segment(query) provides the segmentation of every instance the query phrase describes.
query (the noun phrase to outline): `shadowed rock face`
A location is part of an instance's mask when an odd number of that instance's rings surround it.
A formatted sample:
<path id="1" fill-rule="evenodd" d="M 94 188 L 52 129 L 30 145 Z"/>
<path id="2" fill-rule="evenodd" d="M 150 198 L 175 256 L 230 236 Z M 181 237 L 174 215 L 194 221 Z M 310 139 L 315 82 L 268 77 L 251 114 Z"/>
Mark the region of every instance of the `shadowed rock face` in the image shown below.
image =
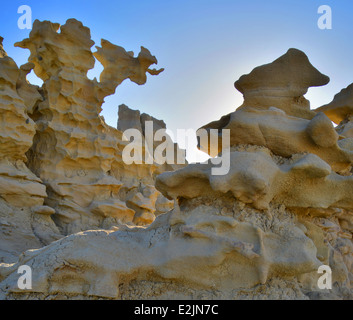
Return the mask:
<path id="1" fill-rule="evenodd" d="M 330 119 L 332 121 L 338 124 L 353 115 L 353 84 L 350 84 L 347 88 L 343 89 L 337 94 L 335 95 L 333 100 L 328 104 L 316 109 L 315 111 L 325 113 Z"/>
<path id="2" fill-rule="evenodd" d="M 315 154 L 331 165 L 333 170 L 339 172 L 350 170 L 353 157 L 352 140 L 348 135 L 340 138 L 332 124 L 327 109 L 310 110 L 310 105 L 303 96 L 307 91 L 309 87 L 324 85 L 329 82 L 329 78 L 321 73 L 311 65 L 308 58 L 302 51 L 295 49 L 289 49 L 287 53 L 271 63 L 255 68 L 250 74 L 241 76 L 239 80 L 235 82 L 235 86 L 244 96 L 244 102 L 236 111 L 224 116 L 220 120 L 212 122 L 200 128 L 209 131 L 213 129 L 218 130 L 218 152 L 221 152 L 222 130 L 226 129 L 230 130 L 230 145 L 235 146 L 245 144 L 268 147 L 276 156 L 288 157 L 296 153 L 309 152 Z M 217 150 L 215 146 L 206 145 L 199 139 L 199 149 L 210 154 L 210 149 Z M 303 101 L 304 105 L 299 105 Z"/>
<path id="3" fill-rule="evenodd" d="M 343 177 L 333 172 L 328 164 L 313 154 L 304 155 L 282 165 L 278 166 L 266 152 L 234 152 L 230 153 L 231 169 L 225 176 L 211 176 L 211 165 L 191 165 L 175 172 L 164 173 L 157 178 L 157 188 L 167 197 L 173 199 L 180 197 L 187 198 L 194 198 L 212 192 L 232 193 L 235 198 L 244 203 L 251 204 L 256 208 L 261 210 L 268 209 L 271 202 L 275 199 L 287 207 L 306 208 L 311 207 L 323 209 L 337 205 L 348 210 L 353 206 L 353 179 L 349 177 Z"/>
<path id="4" fill-rule="evenodd" d="M 121 130 L 137 128 L 146 140 L 145 120 L 150 120 L 159 128 L 165 128 L 164 122 L 120 105 L 118 130 L 107 126 L 99 113 L 105 96 L 114 92 L 118 84 L 128 78 L 139 84 L 146 82 L 146 72 L 156 75 L 160 72 L 149 67 L 158 61 L 145 48 L 135 59 L 132 53 L 105 40 L 94 56 L 105 66 L 99 81 L 87 79 L 86 73 L 94 64 L 89 29 L 71 18 L 62 28 L 57 24 L 36 21 L 29 37 L 17 45 L 31 50 L 30 62 L 19 69 L 11 59 L 5 56 L 0 58 L 0 115 L 5 119 L 0 129 L 2 159 L 0 165 L 0 230 L 5 240 L 0 242 L 0 252 L 11 251 L 7 256 L 3 254 L 0 266 L 0 299 L 56 299 L 60 298 L 111 299 L 292 299 L 327 298 L 352 299 L 353 233 L 352 170 L 353 140 L 336 131 L 327 115 L 312 111 L 303 96 L 309 87 L 326 84 L 329 80 L 312 66 L 304 53 L 293 48 L 271 64 L 259 67 L 237 81 L 236 86 L 244 95 L 244 103 L 240 109 L 206 126 L 206 130 L 217 129 L 221 140 L 223 129 L 230 129 L 229 171 L 223 176 L 213 176 L 211 163 L 190 164 L 177 170 L 155 175 L 165 169 L 155 164 L 127 165 L 122 161 L 122 151 L 126 144 Z M 324 264 L 332 267 L 333 287 L 329 293 L 318 290 L 318 267 Z M 18 267 L 24 263 L 32 268 L 32 289 L 24 291 L 17 288 Z M 43 88 L 26 85 L 25 77 L 32 68 L 44 81 Z M 27 247 L 17 245 L 26 236 L 17 230 L 24 230 L 28 238 Z M 27 251 L 16 259 L 16 255 L 28 248 L 37 249 Z M 71 233 L 75 233 L 54 242 L 58 238 Z"/>
<path id="5" fill-rule="evenodd" d="M 3 37 L 0 36 L 0 58 L 5 58 L 3 57 L 7 56 L 7 54 L 3 47 L 2 41 L 3 43 Z"/>
<path id="6" fill-rule="evenodd" d="M 329 81 L 329 77 L 324 75 L 311 65 L 307 56 L 302 51 L 295 49 L 289 49 L 285 54 L 271 63 L 255 68 L 250 74 L 241 76 L 235 83 L 235 88 L 244 94 L 244 104 L 240 107 L 254 107 L 264 109 L 272 106 L 281 109 L 290 115 L 311 119 L 315 114 L 310 111 L 310 103 L 303 96 L 307 91 L 309 87 L 326 85 Z"/>
<path id="7" fill-rule="evenodd" d="M 244 94 L 257 89 L 264 92 L 268 89 L 270 94 L 272 89 L 279 96 L 290 96 L 294 97 L 304 95 L 307 91 L 309 87 L 326 85 L 329 81 L 329 77 L 320 73 L 317 69 L 312 66 L 304 52 L 293 48 L 286 51 L 288 52 L 271 63 L 257 67 L 249 74 L 241 76 L 238 81 L 235 82 L 235 88 Z"/>
<path id="8" fill-rule="evenodd" d="M 230 145 L 235 146 L 246 144 L 260 146 L 264 146 L 271 150 L 274 154 L 284 157 L 289 157 L 294 153 L 310 152 L 317 155 L 332 166 L 334 171 L 341 171 L 350 170 L 353 157 L 352 138 L 340 139 L 330 120 L 325 114 L 321 113 L 316 114 L 311 120 L 290 116 L 279 109 L 272 107 L 266 110 L 260 110 L 256 108 L 247 107 L 238 109 L 229 115 L 222 117 L 228 121 L 221 120 L 208 124 L 200 129 L 205 128 L 208 132 L 212 129 L 218 130 L 218 137 L 217 146 L 213 146 L 212 149 L 221 152 L 222 140 L 222 130 L 226 129 L 230 130 Z M 209 153 L 210 148 L 209 144 L 203 145 L 201 139 L 199 139 L 199 146 L 200 150 Z"/>
<path id="9" fill-rule="evenodd" d="M 123 131 L 130 129 L 136 129 L 141 133 L 143 146 L 147 148 L 150 154 L 153 154 L 157 166 L 157 171 L 155 172 L 161 173 L 165 171 L 172 171 L 184 167 L 187 162 L 185 155 L 185 150 L 179 148 L 178 144 L 173 142 L 170 136 L 166 132 L 166 125 L 163 120 L 159 120 L 145 113 L 141 113 L 137 110 L 133 110 L 123 104 L 119 106 L 117 129 Z M 159 147 L 162 148 L 163 144 L 167 147 L 171 146 L 172 150 L 174 150 L 174 163 L 171 164 L 163 162 L 163 156 L 158 158 L 159 154 L 154 151 Z M 162 141 L 158 141 L 154 139 L 155 135 L 157 131 L 162 131 L 163 135 Z M 178 154 L 181 154 L 180 164 L 177 163 Z M 148 131 L 146 127 L 147 123 L 149 127 Z M 163 163 L 158 165 L 158 163 Z"/>

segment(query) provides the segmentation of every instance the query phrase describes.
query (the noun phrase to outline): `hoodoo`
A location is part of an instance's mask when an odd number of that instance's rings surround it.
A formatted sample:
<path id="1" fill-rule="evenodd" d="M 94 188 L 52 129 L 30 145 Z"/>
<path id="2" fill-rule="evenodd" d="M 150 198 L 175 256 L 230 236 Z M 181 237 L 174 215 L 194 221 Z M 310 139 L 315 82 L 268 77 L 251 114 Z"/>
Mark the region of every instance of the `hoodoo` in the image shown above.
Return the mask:
<path id="1" fill-rule="evenodd" d="M 0 236 L 0 299 L 314 299 L 353 299 L 353 140 L 351 130 L 352 90 L 351 86 L 339 93 L 330 104 L 316 110 L 310 110 L 310 103 L 304 97 L 309 87 L 325 85 L 330 79 L 317 70 L 302 51 L 293 48 L 272 63 L 258 67 L 235 82 L 235 87 L 244 95 L 244 103 L 233 112 L 203 127 L 207 130 L 217 129 L 221 141 L 223 129 L 230 131 L 230 148 L 218 152 L 229 152 L 229 168 L 224 175 L 212 175 L 212 162 L 192 164 L 179 167 L 155 164 L 127 165 L 122 159 L 122 151 L 127 143 L 121 138 L 125 129 L 136 128 L 144 140 L 144 120 L 151 120 L 157 127 L 165 127 L 164 122 L 125 107 L 120 106 L 118 130 L 109 126 L 99 114 L 104 100 L 125 78 L 142 85 L 146 82 L 146 72 L 156 76 L 160 71 L 149 67 L 158 61 L 144 47 L 135 59 L 132 53 L 105 40 L 93 55 L 89 29 L 72 18 L 62 26 L 49 22 L 35 22 L 29 37 L 16 45 L 30 50 L 29 64 L 20 67 L 0 49 Z M 17 288 L 18 269 L 23 264 L 32 269 L 32 288 L 24 290 Z M 322 265 L 332 270 L 332 289 L 322 289 L 318 284 Z M 87 79 L 87 71 L 94 66 L 94 56 L 105 66 L 99 81 Z M 44 82 L 42 87 L 31 86 L 25 77 L 32 69 Z M 200 142 L 200 149 L 208 152 L 209 148 Z M 331 121 L 342 124 L 335 128 Z M 158 146 L 150 144 L 151 151 Z"/>

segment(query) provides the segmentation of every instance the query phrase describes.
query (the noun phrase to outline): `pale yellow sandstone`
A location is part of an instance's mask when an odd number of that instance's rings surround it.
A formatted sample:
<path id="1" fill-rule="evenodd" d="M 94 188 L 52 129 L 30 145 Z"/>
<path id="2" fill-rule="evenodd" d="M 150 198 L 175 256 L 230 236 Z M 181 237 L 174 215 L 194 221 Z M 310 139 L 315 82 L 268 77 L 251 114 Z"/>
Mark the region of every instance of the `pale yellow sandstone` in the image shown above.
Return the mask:
<path id="1" fill-rule="evenodd" d="M 230 169 L 225 175 L 212 175 L 213 162 L 166 167 L 157 163 L 127 165 L 122 158 L 122 152 L 129 142 L 123 140 L 123 130 L 134 128 L 146 139 L 146 120 L 154 122 L 154 131 L 165 128 L 165 122 L 120 105 L 118 129 L 108 126 L 99 114 L 105 97 L 115 92 L 116 87 L 127 78 L 140 85 L 146 82 L 146 72 L 155 76 L 163 70 L 149 69 L 157 60 L 143 46 L 136 59 L 133 53 L 104 40 L 93 55 L 89 29 L 74 19 L 69 19 L 64 26 L 47 21 L 34 23 L 30 36 L 18 45 L 31 51 L 29 63 L 20 68 L 0 50 L 0 75 L 3 85 L 0 92 L 0 112 L 2 124 L 0 131 L 0 259 L 0 299 L 192 299 L 353 299 L 353 177 L 352 173 L 353 141 L 349 133 L 350 117 L 342 101 L 349 103 L 349 89 L 334 99 L 333 113 L 312 111 L 304 95 L 309 87 L 327 84 L 329 79 L 313 67 L 303 52 L 293 48 L 271 64 L 256 68 L 248 75 L 241 77 L 234 85 L 244 94 L 244 104 L 237 110 L 203 127 L 207 130 L 217 129 L 219 143 L 222 138 L 222 129 L 230 129 L 230 150 L 217 149 L 211 156 L 230 156 Z M 32 289 L 24 291 L 17 287 L 18 267 L 25 264 L 33 269 Z M 333 286 L 331 290 L 318 289 L 318 267 L 324 264 L 332 268 Z M 105 66 L 99 81 L 87 79 L 87 71 L 94 66 L 94 56 Z M 45 82 L 41 88 L 29 85 L 24 78 L 32 69 Z M 331 124 L 332 114 L 342 116 L 344 121 L 337 129 Z M 155 141 L 141 151 L 153 151 L 160 145 Z M 200 148 L 210 153 L 210 147 L 201 143 Z"/>

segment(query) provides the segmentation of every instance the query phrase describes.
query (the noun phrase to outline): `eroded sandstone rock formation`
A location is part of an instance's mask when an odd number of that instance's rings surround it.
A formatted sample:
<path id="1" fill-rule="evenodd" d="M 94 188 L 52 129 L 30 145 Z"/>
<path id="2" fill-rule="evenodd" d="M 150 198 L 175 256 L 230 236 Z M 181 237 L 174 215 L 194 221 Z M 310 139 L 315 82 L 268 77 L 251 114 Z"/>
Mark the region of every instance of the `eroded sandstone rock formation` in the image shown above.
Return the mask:
<path id="1" fill-rule="evenodd" d="M 330 120 L 338 124 L 336 129 L 337 133 L 344 137 L 348 137 L 353 138 L 353 84 L 350 84 L 347 88 L 343 89 L 339 93 L 335 95 L 334 99 L 328 104 L 316 109 L 317 112 L 321 112 L 325 113 Z"/>
<path id="2" fill-rule="evenodd" d="M 244 97 L 244 103 L 240 108 L 248 106 L 255 107 L 262 109 L 267 109 L 270 107 L 275 107 L 285 111 L 289 115 L 310 119 L 316 114 L 310 110 L 310 102 L 304 98 L 304 94 L 306 94 L 309 87 L 326 85 L 329 81 L 329 78 L 321 73 L 315 68 L 311 64 L 305 54 L 299 50 L 291 48 L 285 54 L 271 63 L 255 68 L 249 75 L 244 75 L 234 84 L 236 89 L 243 93 Z"/>
<path id="3" fill-rule="evenodd" d="M 117 86 L 127 78 L 141 85 L 146 82 L 146 72 L 156 75 L 164 70 L 149 69 L 150 65 L 158 62 L 144 47 L 136 59 L 133 54 L 104 40 L 94 55 L 105 66 L 99 81 L 87 79 L 87 71 L 94 66 L 95 61 L 91 48 L 94 43 L 90 38 L 90 30 L 75 19 L 70 19 L 63 26 L 47 21 L 35 21 L 29 37 L 16 45 L 30 50 L 29 62 L 18 68 L 16 64 L 6 53 L 1 44 L 0 51 L 0 77 L 1 81 L 0 102 L 1 125 L 0 140 L 0 223 L 1 227 L 0 262 L 14 262 L 19 254 L 28 249 L 38 248 L 71 233 L 91 229 L 109 228 L 120 223 L 129 223 L 133 225 L 143 225 L 151 223 L 158 214 L 168 211 L 174 205 L 154 188 L 155 175 L 163 170 L 158 165 L 126 166 L 120 157 L 126 144 L 122 138 L 122 132 L 107 125 L 99 114 L 105 96 L 114 93 Z M 41 88 L 28 83 L 26 76 L 32 70 L 44 81 Z"/>
<path id="4" fill-rule="evenodd" d="M 155 164 L 160 164 L 158 167 L 158 172 L 161 173 L 165 171 L 173 171 L 185 166 L 187 163 L 185 150 L 179 148 L 178 144 L 173 141 L 166 131 L 166 125 L 164 121 L 155 118 L 145 113 L 141 114 L 139 110 L 133 110 L 123 104 L 119 106 L 117 129 L 123 132 L 129 129 L 136 129 L 142 134 L 142 144 L 147 147 L 149 154 L 153 155 Z M 158 158 L 160 154 L 155 152 L 158 147 L 163 144 L 170 145 L 173 151 L 174 157 L 172 163 L 165 162 L 165 156 Z M 155 139 L 158 131 L 162 134 L 161 140 Z M 142 159 L 147 162 L 143 154 Z"/>
<path id="5" fill-rule="evenodd" d="M 131 127 L 144 131 L 140 114 L 125 107 L 120 108 L 121 121 L 117 130 L 107 126 L 98 115 L 104 96 L 113 92 L 122 79 L 129 78 L 139 84 L 146 82 L 145 72 L 159 73 L 148 69 L 151 62 L 157 62 L 144 49 L 137 59 L 122 49 L 104 41 L 96 56 L 105 67 L 100 82 L 88 80 L 85 73 L 92 66 L 89 33 L 78 21 L 71 20 L 57 33 L 59 26 L 48 22 L 36 23 L 29 38 L 19 44 L 31 50 L 30 64 L 45 83 L 31 108 L 27 98 L 18 99 L 17 82 L 24 84 L 23 76 L 29 70 L 28 66 L 7 82 L 12 99 L 3 100 L 19 103 L 17 107 L 12 106 L 11 113 L 19 112 L 29 127 L 24 146 L 10 162 L 15 166 L 16 156 L 23 164 L 27 153 L 29 170 L 23 165 L 14 169 L 27 172 L 42 193 L 37 194 L 36 212 L 50 211 L 61 231 L 68 233 L 81 230 L 84 225 L 103 227 L 105 219 L 119 218 L 113 229 L 77 232 L 39 249 L 26 251 L 15 263 L 0 264 L 0 299 L 45 298 L 165 299 L 174 298 L 197 299 L 313 299 L 328 298 L 353 299 L 353 216 L 352 187 L 353 139 L 331 124 L 332 115 L 325 110 L 313 111 L 304 96 L 309 86 L 325 85 L 329 79 L 314 68 L 302 51 L 292 49 L 271 64 L 259 67 L 237 81 L 236 86 L 244 95 L 244 104 L 236 111 L 202 128 L 217 129 L 221 141 L 223 129 L 230 129 L 231 149 L 218 152 L 229 152 L 230 170 L 224 175 L 212 175 L 212 163 L 190 164 L 175 171 L 164 172 L 155 179 L 156 165 L 125 165 L 121 159 L 121 150 L 124 146 L 121 130 Z M 145 216 L 142 209 L 150 207 L 158 195 L 156 188 L 165 197 L 174 202 L 174 208 L 165 214 L 161 214 L 148 226 L 133 226 L 134 218 Z M 32 289 L 24 291 L 17 287 L 18 267 L 25 264 L 33 269 Z M 328 265 L 332 270 L 332 289 L 318 289 L 318 267 Z M 21 144 L 9 127 L 0 134 Z M 77 62 L 66 59 L 70 51 L 81 57 Z M 132 70 L 113 65 L 122 59 Z M 345 107 L 341 98 L 331 109 Z M 5 201 L 9 204 L 17 195 L 12 193 Z M 209 147 L 201 144 L 200 148 L 209 153 Z M 3 58 L 1 64 L 12 64 Z"/>
<path id="6" fill-rule="evenodd" d="M 322 112 L 326 114 L 332 121 L 338 124 L 345 120 L 353 114 L 353 84 L 350 84 L 347 88 L 343 89 L 339 93 L 335 95 L 334 99 L 328 104 L 316 109 L 317 112 Z"/>
<path id="7" fill-rule="evenodd" d="M 32 148 L 28 154 L 30 169 L 47 185 L 48 195 L 46 201 L 55 211 L 54 219 L 64 234 L 68 234 L 107 224 L 107 219 L 133 222 L 135 211 L 127 207 L 125 202 L 119 199 L 119 193 L 122 183 L 112 172 L 112 168 L 117 160 L 119 151 L 118 144 L 121 138 L 116 130 L 106 125 L 99 115 L 105 97 L 115 92 L 116 87 L 124 80 L 128 78 L 138 84 L 146 83 L 146 73 L 151 65 L 158 62 L 144 47 L 137 58 L 123 49 L 103 39 L 94 56 L 105 66 L 98 83 L 96 79 L 90 80 L 87 76 L 88 70 L 94 67 L 95 60 L 91 48 L 94 43 L 91 39 L 89 29 L 76 20 L 70 18 L 63 27 L 47 21 L 43 22 L 35 21 L 29 38 L 17 43 L 16 46 L 29 49 L 31 53 L 28 61 L 34 64 L 34 73 L 44 81 L 42 92 L 44 100 L 36 106 L 31 116 L 36 121 L 37 129 Z"/>
<path id="8" fill-rule="evenodd" d="M 29 170 L 25 163 L 27 160 L 26 153 L 32 145 L 36 130 L 35 122 L 28 115 L 42 98 L 36 87 L 26 82 L 26 74 L 33 68 L 33 64 L 27 64 L 19 68 L 16 64 L 6 53 L 1 44 L 0 49 L 0 171 L 0 262 L 16 261 L 18 255 L 28 249 L 38 248 L 60 238 L 60 234 L 56 226 L 49 216 L 54 213 L 53 209 L 44 205 L 44 201 L 47 196 L 46 188 L 42 181 L 33 172 Z"/>

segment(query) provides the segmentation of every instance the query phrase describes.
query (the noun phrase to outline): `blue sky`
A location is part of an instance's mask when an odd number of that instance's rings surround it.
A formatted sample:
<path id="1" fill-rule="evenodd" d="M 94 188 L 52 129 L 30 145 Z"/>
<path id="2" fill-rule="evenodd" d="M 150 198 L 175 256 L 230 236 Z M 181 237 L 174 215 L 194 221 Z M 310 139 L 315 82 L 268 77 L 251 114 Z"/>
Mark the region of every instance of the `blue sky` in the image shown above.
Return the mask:
<path id="1" fill-rule="evenodd" d="M 20 65 L 26 62 L 29 55 L 29 51 L 13 47 L 14 43 L 27 37 L 30 30 L 20 30 L 17 26 L 18 17 L 17 8 L 23 4 L 31 6 L 33 19 L 48 20 L 62 24 L 69 18 L 75 18 L 91 29 L 92 38 L 99 46 L 101 37 L 138 54 L 141 45 L 149 49 L 158 59 L 158 67 L 162 67 L 166 70 L 157 77 L 149 76 L 146 84 L 142 87 L 127 81 L 118 87 L 115 95 L 106 98 L 102 113 L 108 124 L 116 127 L 118 105 L 123 103 L 134 109 L 138 109 L 166 122 L 168 128 L 176 133 L 176 129 L 197 128 L 226 114 L 235 110 L 242 102 L 242 95 L 234 89 L 233 83 L 243 74 L 248 73 L 256 66 L 273 61 L 292 47 L 302 50 L 307 54 L 312 64 L 332 79 L 327 86 L 310 89 L 306 96 L 310 101 L 313 109 L 331 101 L 336 93 L 353 82 L 353 0 L 247 0 L 135 0 L 123 1 L 93 0 L 29 1 L 3 1 L 0 14 L 0 35 L 4 37 L 4 46 L 9 55 Z M 332 30 L 320 30 L 316 24 L 320 15 L 316 12 L 321 5 L 329 5 L 332 9 Z M 102 67 L 97 61 L 95 69 L 89 72 L 90 77 L 98 77 Z M 29 81 L 39 83 L 34 75 L 29 75 Z"/>

